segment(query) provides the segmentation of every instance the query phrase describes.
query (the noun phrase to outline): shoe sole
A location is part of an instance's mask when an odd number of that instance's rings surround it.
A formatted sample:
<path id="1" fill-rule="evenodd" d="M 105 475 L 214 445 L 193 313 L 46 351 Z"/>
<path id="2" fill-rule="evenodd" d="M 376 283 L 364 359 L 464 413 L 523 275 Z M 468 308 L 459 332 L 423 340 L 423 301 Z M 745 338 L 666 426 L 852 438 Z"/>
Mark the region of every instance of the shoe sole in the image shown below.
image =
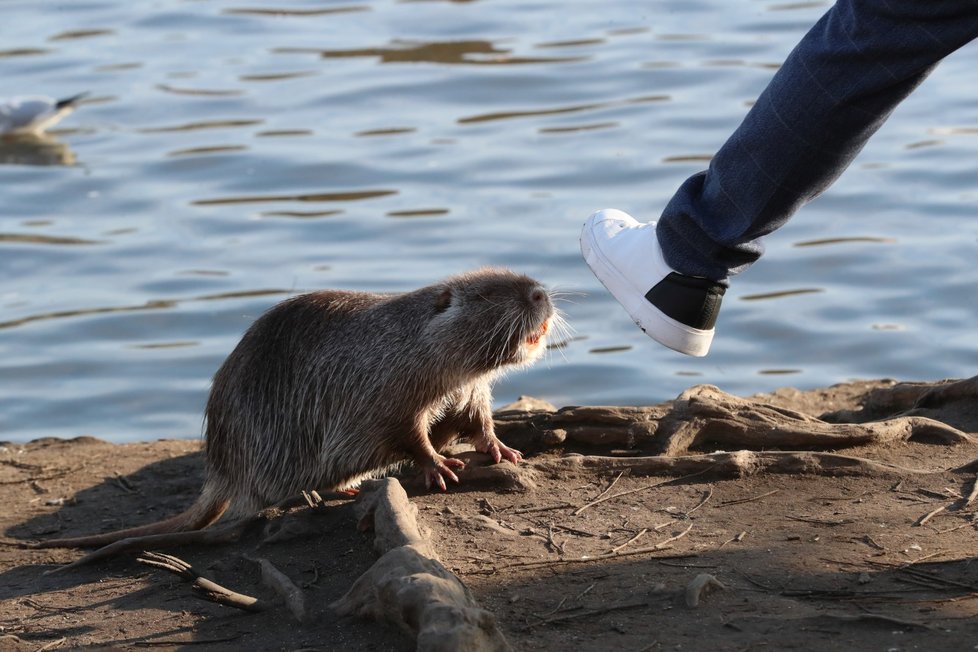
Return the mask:
<path id="1" fill-rule="evenodd" d="M 598 279 L 626 311 L 632 319 L 648 336 L 667 347 L 684 354 L 696 357 L 703 357 L 708 353 L 715 331 L 711 330 L 705 331 L 687 326 L 665 315 L 646 300 L 641 290 L 634 288 L 601 251 L 594 239 L 591 230 L 593 216 L 585 223 L 580 240 L 581 251 L 586 263 Z M 658 250 L 651 252 L 656 258 L 653 264 L 664 269 L 663 278 L 672 270 L 660 259 L 661 255 Z"/>

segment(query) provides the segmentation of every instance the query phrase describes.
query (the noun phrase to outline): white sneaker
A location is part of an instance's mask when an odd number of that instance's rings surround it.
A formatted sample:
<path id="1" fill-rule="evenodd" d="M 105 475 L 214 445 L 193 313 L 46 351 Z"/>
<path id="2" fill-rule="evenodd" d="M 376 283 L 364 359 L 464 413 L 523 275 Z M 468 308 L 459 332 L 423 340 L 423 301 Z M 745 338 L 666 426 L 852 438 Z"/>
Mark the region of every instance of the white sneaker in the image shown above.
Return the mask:
<path id="1" fill-rule="evenodd" d="M 672 270 L 664 260 L 656 234 L 654 222 L 642 224 L 621 210 L 605 209 L 591 215 L 585 223 L 580 239 L 582 254 L 591 270 L 646 334 L 667 347 L 688 355 L 700 357 L 707 354 L 714 335 L 714 327 L 726 287 L 710 279 L 682 275 Z"/>

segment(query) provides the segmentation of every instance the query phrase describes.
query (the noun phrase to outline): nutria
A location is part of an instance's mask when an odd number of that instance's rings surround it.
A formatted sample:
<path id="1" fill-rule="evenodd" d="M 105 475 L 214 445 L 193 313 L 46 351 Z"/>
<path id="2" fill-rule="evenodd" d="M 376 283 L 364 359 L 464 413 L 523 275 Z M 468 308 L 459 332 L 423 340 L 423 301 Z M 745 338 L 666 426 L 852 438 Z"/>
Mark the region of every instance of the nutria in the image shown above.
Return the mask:
<path id="1" fill-rule="evenodd" d="M 445 489 L 445 479 L 459 482 L 453 470 L 465 467 L 462 461 L 441 456 L 437 451 L 462 436 L 496 460 L 520 461 L 521 453 L 505 445 L 495 436 L 491 408 L 491 383 L 506 369 L 529 364 L 542 355 L 554 311 L 549 294 L 536 280 L 507 270 L 484 267 L 402 295 L 329 290 L 300 295 L 276 305 L 254 322 L 214 377 L 205 415 L 206 480 L 197 501 L 183 513 L 153 524 L 98 535 L 41 542 L 40 547 L 102 546 L 129 537 L 203 529 L 224 515 L 242 517 L 312 489 L 345 490 L 411 459 L 422 469 L 427 485 Z"/>

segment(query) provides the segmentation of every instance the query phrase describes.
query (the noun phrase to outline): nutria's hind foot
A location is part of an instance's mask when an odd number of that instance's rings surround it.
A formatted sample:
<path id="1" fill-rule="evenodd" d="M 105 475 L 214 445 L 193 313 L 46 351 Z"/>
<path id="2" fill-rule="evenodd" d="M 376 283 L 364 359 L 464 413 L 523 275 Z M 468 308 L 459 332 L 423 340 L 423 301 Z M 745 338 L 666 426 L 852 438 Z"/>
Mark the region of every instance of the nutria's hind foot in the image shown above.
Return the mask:
<path id="1" fill-rule="evenodd" d="M 491 431 L 471 438 L 470 441 L 478 452 L 488 454 L 493 460 L 497 464 L 504 460 L 508 461 L 516 465 L 523 460 L 523 454 L 518 450 L 509 447 L 502 443 Z"/>
<path id="2" fill-rule="evenodd" d="M 478 451 L 490 455 L 495 463 L 499 463 L 504 460 L 511 462 L 515 465 L 524 459 L 523 454 L 518 450 L 509 447 L 497 440 L 487 445 L 485 448 L 477 447 Z"/>
<path id="3" fill-rule="evenodd" d="M 425 485 L 428 490 L 435 486 L 446 492 L 447 488 L 445 481 L 445 477 L 458 485 L 459 479 L 452 469 L 460 470 L 465 468 L 464 461 L 454 458 L 450 458 L 435 454 L 430 460 L 423 465 L 423 470 L 425 478 Z"/>

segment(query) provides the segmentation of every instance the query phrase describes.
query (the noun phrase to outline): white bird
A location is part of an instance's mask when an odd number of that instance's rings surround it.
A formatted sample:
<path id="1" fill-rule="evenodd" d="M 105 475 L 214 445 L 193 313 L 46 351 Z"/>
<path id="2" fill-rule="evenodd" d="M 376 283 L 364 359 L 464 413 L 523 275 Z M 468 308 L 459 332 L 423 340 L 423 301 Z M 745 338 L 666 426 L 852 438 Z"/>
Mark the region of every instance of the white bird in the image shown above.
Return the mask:
<path id="1" fill-rule="evenodd" d="M 0 134 L 39 133 L 58 122 L 75 108 L 79 101 L 89 93 L 82 93 L 65 99 L 59 99 L 43 96 L 25 96 L 0 99 Z"/>

